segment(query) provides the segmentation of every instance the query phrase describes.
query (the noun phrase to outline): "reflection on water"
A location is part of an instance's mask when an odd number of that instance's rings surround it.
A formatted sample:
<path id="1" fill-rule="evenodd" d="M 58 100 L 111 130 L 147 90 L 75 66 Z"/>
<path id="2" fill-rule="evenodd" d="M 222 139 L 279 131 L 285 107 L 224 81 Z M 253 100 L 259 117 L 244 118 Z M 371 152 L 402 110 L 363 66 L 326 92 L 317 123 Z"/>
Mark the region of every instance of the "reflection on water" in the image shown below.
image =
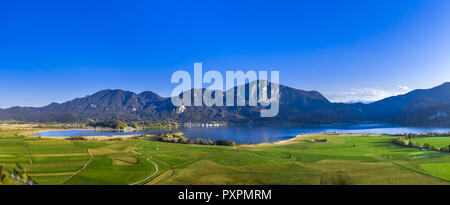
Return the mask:
<path id="1" fill-rule="evenodd" d="M 436 128 L 414 127 L 404 127 L 382 124 L 356 124 L 354 125 L 336 125 L 316 126 L 294 127 L 255 127 L 237 126 L 215 127 L 182 127 L 178 129 L 183 132 L 186 137 L 193 139 L 199 138 L 215 140 L 224 139 L 232 140 L 240 144 L 247 144 L 269 142 L 274 142 L 289 139 L 299 134 L 333 132 L 335 131 L 341 133 L 363 133 L 386 134 L 419 133 L 432 132 L 450 132 L 450 128 Z M 119 135 L 142 134 L 157 134 L 165 131 L 160 130 L 152 131 L 130 132 L 105 131 L 87 130 L 65 130 L 61 131 L 49 131 L 38 133 L 35 135 L 46 136 L 61 136 L 65 137 L 70 136 L 106 136 Z"/>

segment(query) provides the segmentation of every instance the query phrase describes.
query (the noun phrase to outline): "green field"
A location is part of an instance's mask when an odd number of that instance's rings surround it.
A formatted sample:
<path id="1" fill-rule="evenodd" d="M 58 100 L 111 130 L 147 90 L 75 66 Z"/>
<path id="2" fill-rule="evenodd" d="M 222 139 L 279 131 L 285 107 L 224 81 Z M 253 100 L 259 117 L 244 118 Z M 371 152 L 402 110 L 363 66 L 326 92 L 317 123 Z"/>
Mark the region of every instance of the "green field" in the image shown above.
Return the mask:
<path id="1" fill-rule="evenodd" d="M 242 145 L 233 147 L 206 145 L 178 144 L 153 141 L 147 138 L 133 139 L 118 141 L 71 141 L 55 139 L 41 139 L 28 136 L 29 130 L 10 129 L 12 130 L 0 130 L 0 166 L 9 169 L 15 169 L 25 173 L 39 184 L 172 184 L 308 184 L 446 184 L 450 184 L 450 153 L 435 151 L 421 151 L 416 148 L 402 146 L 392 143 L 396 136 L 376 135 L 313 135 L 299 136 L 290 142 L 260 145 Z M 450 144 L 450 138 L 440 137 L 416 138 L 437 145 Z M 316 138 L 329 140 L 325 143 L 315 143 L 311 141 Z"/>

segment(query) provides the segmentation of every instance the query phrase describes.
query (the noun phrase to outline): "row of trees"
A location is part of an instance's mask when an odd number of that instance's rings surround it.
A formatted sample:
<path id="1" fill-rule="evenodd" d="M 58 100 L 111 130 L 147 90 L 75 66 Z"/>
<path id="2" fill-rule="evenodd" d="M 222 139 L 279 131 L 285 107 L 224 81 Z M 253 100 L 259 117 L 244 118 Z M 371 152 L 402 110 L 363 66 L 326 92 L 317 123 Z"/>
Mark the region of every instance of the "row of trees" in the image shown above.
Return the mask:
<path id="1" fill-rule="evenodd" d="M 216 145 L 229 146 L 236 146 L 236 143 L 234 141 L 230 140 L 218 140 L 214 141 L 215 146 Z"/>
<path id="2" fill-rule="evenodd" d="M 68 139 L 66 140 L 77 141 L 84 141 L 88 140 L 84 137 L 80 136 L 73 136 L 65 139 Z"/>
<path id="3" fill-rule="evenodd" d="M 11 174 L 12 174 L 16 176 L 25 180 L 30 181 L 34 183 L 34 180 L 29 177 L 26 173 L 22 173 L 18 171 L 15 169 L 14 168 L 11 172 L 9 171 L 5 168 L 1 166 L 0 167 L 0 185 L 5 185 L 12 184 L 12 180 L 14 180 L 8 175 Z"/>
<path id="4" fill-rule="evenodd" d="M 438 132 L 428 132 L 426 133 L 419 134 L 409 133 L 405 133 L 403 136 L 404 139 L 421 138 L 422 137 L 441 137 L 450 136 L 450 132 L 442 132 L 444 133 Z"/>
<path id="5" fill-rule="evenodd" d="M 422 146 L 421 144 L 417 142 L 414 142 L 411 140 L 406 141 L 405 137 L 399 137 L 393 141 L 394 143 L 402 145 L 415 147 L 417 148 L 421 148 L 429 150 L 441 151 L 446 152 L 450 152 L 450 145 L 439 148 L 435 147 L 435 146 L 428 143 L 424 143 Z M 410 138 L 409 138 L 407 139 L 412 139 Z"/>
<path id="6" fill-rule="evenodd" d="M 217 140 L 213 141 L 210 139 L 202 139 L 198 138 L 194 140 L 184 137 L 182 133 L 180 132 L 166 132 L 168 133 L 164 133 L 157 136 L 157 140 L 159 141 L 175 143 L 191 144 L 208 145 L 232 146 L 234 146 L 237 144 L 234 141 L 230 140 Z"/>

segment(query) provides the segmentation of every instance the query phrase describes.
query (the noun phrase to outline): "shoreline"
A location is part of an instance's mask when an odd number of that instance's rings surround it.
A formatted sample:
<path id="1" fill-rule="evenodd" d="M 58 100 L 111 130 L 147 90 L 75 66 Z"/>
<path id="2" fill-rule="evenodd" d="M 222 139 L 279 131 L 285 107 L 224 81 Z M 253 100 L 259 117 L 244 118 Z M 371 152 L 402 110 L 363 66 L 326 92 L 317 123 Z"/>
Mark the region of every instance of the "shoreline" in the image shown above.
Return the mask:
<path id="1" fill-rule="evenodd" d="M 298 140 L 303 140 L 309 136 L 324 135 L 332 136 L 335 135 L 384 135 L 377 133 L 371 133 L 369 129 L 367 133 L 353 133 L 337 132 L 339 133 L 322 132 L 299 134 L 286 139 L 287 138 L 277 141 L 270 142 L 250 143 L 236 143 L 237 146 L 248 147 L 252 147 L 270 145 L 286 144 Z M 47 139 L 54 139 L 67 140 L 70 138 L 75 136 L 44 136 L 38 134 L 42 132 L 55 131 L 80 130 L 93 131 L 99 131 L 99 129 L 87 129 L 79 128 L 67 129 L 59 128 L 61 129 L 56 128 L 50 129 L 41 128 L 41 129 L 33 127 L 28 127 L 31 129 L 23 133 L 26 135 L 32 137 L 39 137 Z M 75 137 L 82 137 L 88 140 L 100 140 L 123 139 L 128 139 L 134 137 L 141 136 L 139 135 L 155 136 L 155 134 L 141 132 L 137 133 L 129 132 L 126 134 L 117 134 L 111 133 L 111 135 L 101 135 L 95 136 L 91 135 L 83 136 L 77 136 Z M 397 134 L 383 134 L 386 135 L 399 136 L 404 134 L 399 133 Z M 104 130 L 107 132 L 112 130 Z"/>
<path id="2" fill-rule="evenodd" d="M 298 134 L 288 139 L 272 142 L 265 142 L 248 144 L 236 144 L 236 146 L 241 147 L 253 147 L 273 145 L 287 144 L 295 141 L 303 139 L 301 138 L 313 137 L 316 135 L 321 135 L 338 136 L 346 133 L 333 134 L 327 133 L 323 133 L 317 132 L 319 133 Z M 142 135 L 142 134 L 130 134 L 128 135 L 110 135 L 88 136 L 77 136 L 75 137 L 82 137 L 88 140 L 97 140 L 102 141 L 114 139 L 128 139 Z M 35 131 L 29 136 L 38 138 L 49 139 L 69 140 L 70 138 L 75 136 L 48 136 L 37 135 L 38 133 L 52 131 L 64 131 L 68 129 L 45 129 L 43 130 Z M 91 130 L 95 131 L 95 129 L 69 129 L 72 130 Z M 143 134 L 149 136 L 152 136 L 152 134 Z M 360 135 L 358 134 L 346 134 L 349 135 Z M 372 135 L 367 133 L 366 135 Z"/>
<path id="3" fill-rule="evenodd" d="M 34 131 L 30 134 L 28 133 L 24 134 L 30 137 L 40 138 L 47 139 L 51 139 L 68 140 L 72 137 L 82 137 L 86 139 L 87 140 L 100 140 L 100 141 L 112 139 L 128 139 L 134 137 L 140 136 L 141 134 L 119 135 L 110 135 L 88 136 L 48 136 L 36 135 L 39 133 L 44 132 L 55 131 L 76 130 L 89 130 L 96 131 L 96 129 L 41 129 L 43 130 Z M 285 139 L 280 141 L 272 142 L 265 142 L 250 144 L 235 144 L 238 146 L 257 146 L 270 145 L 287 143 L 293 141 L 295 141 L 298 137 L 306 135 L 311 135 L 309 134 L 298 134 L 298 135 L 291 137 L 293 138 Z M 143 135 L 152 136 L 152 134 L 145 134 Z M 321 134 L 319 133 L 314 133 L 317 134 Z"/>

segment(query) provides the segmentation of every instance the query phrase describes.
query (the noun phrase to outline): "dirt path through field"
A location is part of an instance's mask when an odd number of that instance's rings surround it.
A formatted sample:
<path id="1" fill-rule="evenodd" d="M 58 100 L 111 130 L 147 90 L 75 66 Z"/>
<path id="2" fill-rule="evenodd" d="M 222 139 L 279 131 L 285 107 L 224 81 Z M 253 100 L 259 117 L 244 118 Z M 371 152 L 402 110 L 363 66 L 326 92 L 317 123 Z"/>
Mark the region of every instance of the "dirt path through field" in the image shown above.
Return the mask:
<path id="1" fill-rule="evenodd" d="M 86 151 L 90 159 L 87 163 L 83 165 L 81 169 L 76 172 L 72 175 L 61 182 L 60 181 L 60 185 L 65 183 L 67 181 L 72 178 L 78 174 L 82 171 L 85 170 L 92 161 L 95 160 L 94 156 L 90 154 L 92 153 L 89 152 L 89 149 L 86 149 Z"/>
<path id="2" fill-rule="evenodd" d="M 155 168 L 155 172 L 150 175 L 144 179 L 134 183 L 128 185 L 137 185 L 142 184 L 144 183 L 159 172 L 159 169 L 156 163 L 150 160 L 152 157 L 143 153 L 136 151 L 138 153 L 147 157 L 147 161 L 148 161 L 154 164 Z"/>

